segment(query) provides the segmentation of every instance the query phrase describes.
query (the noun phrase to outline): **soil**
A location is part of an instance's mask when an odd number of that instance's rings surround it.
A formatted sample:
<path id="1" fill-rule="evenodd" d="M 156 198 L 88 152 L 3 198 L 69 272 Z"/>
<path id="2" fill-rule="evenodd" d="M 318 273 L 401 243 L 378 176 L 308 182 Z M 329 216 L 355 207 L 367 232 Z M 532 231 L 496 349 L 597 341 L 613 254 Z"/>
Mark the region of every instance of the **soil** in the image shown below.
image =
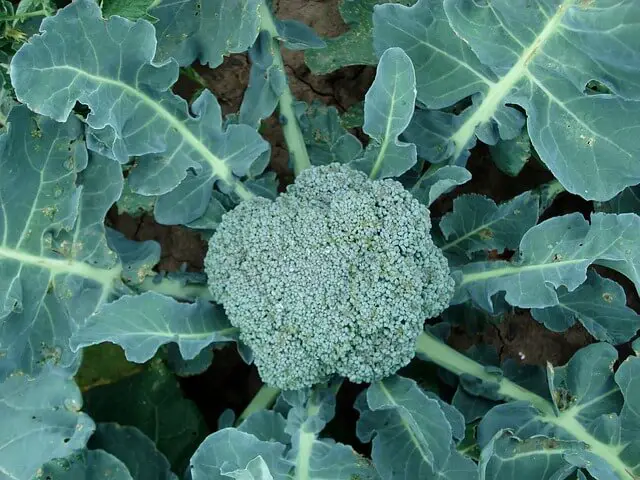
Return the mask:
<path id="1" fill-rule="evenodd" d="M 581 326 L 576 326 L 564 333 L 553 333 L 541 326 L 525 311 L 518 311 L 496 326 L 488 326 L 483 332 L 472 336 L 458 328 L 454 330 L 451 341 L 456 348 L 465 349 L 479 340 L 494 345 L 503 358 L 512 357 L 524 362 L 543 365 L 547 362 L 557 365 L 565 363 L 575 351 L 593 340 Z M 240 413 L 261 385 L 255 369 L 244 364 L 232 347 L 218 352 L 211 368 L 201 376 L 181 380 L 185 393 L 199 404 L 211 428 L 215 430 L 219 414 L 227 407 Z M 375 73 L 372 67 L 349 67 L 328 75 L 314 76 L 305 65 L 302 52 L 283 52 L 291 87 L 296 98 L 309 102 L 316 100 L 336 107 L 342 112 L 363 99 Z M 186 263 L 188 270 L 201 271 L 207 245 L 198 234 L 181 227 L 169 227 L 156 224 L 151 216 L 136 218 L 111 212 L 110 219 L 113 226 L 129 237 L 138 240 L 157 240 L 162 246 L 162 259 L 158 268 L 167 271 L 176 270 Z M 487 157 L 487 148 L 480 146 L 475 149 L 469 163 L 474 179 L 437 202 L 432 212 L 436 217 L 451 209 L 453 198 L 461 193 L 475 192 L 487 195 L 500 202 L 553 178 L 544 168 L 532 161 L 516 179 L 509 177 L 496 169 Z M 246 55 L 232 55 L 219 67 L 213 70 L 202 67 L 195 68 L 218 99 L 225 114 L 237 112 L 247 83 L 250 65 Z M 322 36 L 336 36 L 347 29 L 338 12 L 338 0 L 274 0 L 278 18 L 292 18 L 310 25 Z M 347 405 L 343 411 L 339 406 L 338 415 L 342 428 L 335 428 L 335 422 L 329 427 L 337 440 L 358 444 L 353 437 L 356 414 L 351 406 L 362 386 L 347 384 L 341 391 L 339 405 Z M 279 126 L 275 119 L 269 119 L 263 134 L 272 144 L 272 168 L 284 178 L 290 178 L 287 167 L 287 153 Z M 590 212 L 591 204 L 564 193 L 556 201 L 547 215 L 556 215 L 574 211 Z M 193 80 L 182 78 L 175 89 L 188 100 L 199 86 Z"/>

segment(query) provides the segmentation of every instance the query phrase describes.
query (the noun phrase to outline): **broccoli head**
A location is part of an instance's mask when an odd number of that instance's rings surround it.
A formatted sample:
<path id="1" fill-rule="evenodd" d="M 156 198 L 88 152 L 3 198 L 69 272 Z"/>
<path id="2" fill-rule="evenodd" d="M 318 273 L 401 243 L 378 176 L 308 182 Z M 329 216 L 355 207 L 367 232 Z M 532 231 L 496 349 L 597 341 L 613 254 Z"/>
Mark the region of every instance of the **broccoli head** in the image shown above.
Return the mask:
<path id="1" fill-rule="evenodd" d="M 274 201 L 256 197 L 244 202 L 225 215 L 219 227 L 210 240 L 205 266 L 214 298 L 223 305 L 232 324 L 240 330 L 240 339 L 252 348 L 260 375 L 266 383 L 284 389 L 296 389 L 310 386 L 336 374 L 357 382 L 371 382 L 393 374 L 413 358 L 416 339 L 423 329 L 425 319 L 436 316 L 448 306 L 454 287 L 446 259 L 430 238 L 430 211 L 394 180 L 370 180 L 365 174 L 337 164 L 306 169 L 287 190 Z"/>

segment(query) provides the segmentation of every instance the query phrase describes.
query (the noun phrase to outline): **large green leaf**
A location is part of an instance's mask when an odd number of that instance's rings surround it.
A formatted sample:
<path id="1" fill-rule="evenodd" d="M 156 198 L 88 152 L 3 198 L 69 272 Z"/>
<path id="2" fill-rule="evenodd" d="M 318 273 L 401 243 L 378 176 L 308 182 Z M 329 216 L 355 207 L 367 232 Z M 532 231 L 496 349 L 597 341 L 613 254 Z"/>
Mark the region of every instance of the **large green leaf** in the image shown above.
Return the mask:
<path id="1" fill-rule="evenodd" d="M 34 373 L 50 362 L 73 371 L 77 366 L 77 355 L 69 350 L 68 340 L 77 323 L 83 321 L 101 303 L 111 298 L 122 287 L 121 276 L 123 268 L 116 255 L 108 247 L 103 223 L 106 213 L 122 190 L 122 173 L 116 162 L 97 156 L 89 160 L 81 135 L 81 123 L 73 117 L 63 124 L 32 114 L 24 107 L 15 107 L 10 114 L 8 132 L 0 138 L 0 241 L 0 379 L 16 370 Z"/>
<path id="2" fill-rule="evenodd" d="M 491 471 L 498 475 L 481 478 L 513 478 L 512 472 L 527 472 L 545 472 L 545 464 L 553 468 L 563 462 L 582 469 L 597 479 L 635 480 L 640 472 L 640 375 L 640 358 L 632 355 L 623 361 L 616 371 L 618 353 L 612 345 L 605 343 L 592 344 L 579 350 L 565 366 L 555 367 L 548 363 L 545 392 L 539 375 L 531 372 L 501 371 L 494 367 L 487 368 L 428 335 L 420 335 L 417 348 L 418 354 L 429 359 L 460 377 L 461 384 L 467 393 L 492 402 L 508 401 L 494 406 L 483 417 L 477 429 L 477 442 L 483 453 L 481 476 Z"/>
<path id="3" fill-rule="evenodd" d="M 284 478 L 289 469 L 282 457 L 286 446 L 274 441 L 263 441 L 251 434 L 232 428 L 225 428 L 214 433 L 205 439 L 191 459 L 190 468 L 190 479 L 195 480 L 224 480 L 228 478 L 228 473 L 239 470 L 256 468 L 248 465 L 257 458 L 262 458 L 267 468 L 267 472 L 277 478 Z"/>
<path id="4" fill-rule="evenodd" d="M 0 383 L 0 417 L 2 424 L 0 431 L 0 478 L 10 480 L 30 480 L 43 463 L 55 458 L 65 457 L 75 450 L 84 448 L 95 427 L 93 421 L 86 415 L 78 411 L 82 406 L 82 398 L 79 390 L 67 373 L 56 369 L 48 369 L 35 378 L 27 376 L 14 376 Z"/>
<path id="5" fill-rule="evenodd" d="M 570 474 L 574 474 L 576 469 L 567 458 L 583 451 L 583 447 L 579 442 L 571 441 L 565 441 L 539 436 L 526 439 L 521 439 L 513 435 L 508 431 L 502 431 L 482 450 L 479 468 L 481 480 L 515 480 L 525 478 L 540 480 L 547 480 L 568 479 Z"/>
<path id="6" fill-rule="evenodd" d="M 294 478 L 298 479 L 365 480 L 378 480 L 379 478 L 370 461 L 360 455 L 351 447 L 320 436 L 322 430 L 335 415 L 336 395 L 340 382 L 334 382 L 327 385 L 318 385 L 311 389 L 282 392 L 274 411 L 260 410 L 252 414 L 236 428 L 225 427 L 207 437 L 191 460 L 191 473 L 194 480 L 207 479 L 239 478 L 243 480 L 258 480 L 268 474 L 277 479 Z"/>
<path id="7" fill-rule="evenodd" d="M 526 118 L 512 105 L 518 105 L 526 111 L 528 133 L 539 156 L 567 190 L 588 199 L 607 200 L 626 187 L 640 182 L 640 144 L 636 141 L 639 131 L 640 102 L 632 101 L 640 98 L 640 26 L 640 4 L 635 0 L 605 0 L 594 2 L 579 0 L 494 0 L 489 3 L 464 0 L 421 0 L 412 7 L 390 4 L 377 6 L 374 14 L 374 44 L 378 55 L 393 46 L 405 49 L 416 65 L 418 101 L 432 109 L 450 107 L 466 97 L 473 96 L 473 103 L 453 121 L 441 126 L 440 150 L 447 153 L 453 163 L 475 144 L 476 137 L 488 144 L 515 138 L 521 130 Z M 585 87 L 593 80 L 600 82 L 612 93 L 594 93 Z"/>
<path id="8" fill-rule="evenodd" d="M 638 273 L 640 257 L 637 240 L 640 235 L 640 217 L 634 214 L 610 214 L 596 213 L 592 215 L 590 225 L 581 214 L 576 213 L 550 219 L 530 229 L 523 237 L 513 261 L 489 261 L 469 263 L 459 268 L 454 274 L 457 279 L 457 290 L 452 303 L 460 303 L 470 299 L 488 311 L 492 311 L 491 296 L 504 290 L 506 301 L 511 305 L 526 308 L 543 308 L 559 305 L 557 287 L 564 287 L 570 292 L 586 281 L 587 267 L 596 262 L 610 267 L 625 275 L 635 284 L 636 288 L 640 288 L 640 277 Z"/>
<path id="9" fill-rule="evenodd" d="M 221 307 L 207 302 L 182 303 L 156 292 L 147 292 L 134 296 L 124 296 L 113 302 L 104 305 L 81 326 L 71 339 L 71 348 L 76 349 L 105 342 L 115 343 L 123 348 L 129 361 L 144 363 L 153 357 L 160 346 L 172 342 L 177 344 L 184 360 L 192 360 L 209 344 L 233 341 L 237 334 L 237 329 L 231 326 Z"/>
<path id="10" fill-rule="evenodd" d="M 525 233 L 537 223 L 539 213 L 538 198 L 530 192 L 526 192 L 510 200 L 499 205 L 489 198 L 473 194 L 460 196 L 455 199 L 453 205 L 453 211 L 443 216 L 439 223 L 439 227 L 445 239 L 439 247 L 445 252 L 469 258 L 476 252 L 484 250 L 496 250 L 501 253 L 506 249 L 516 249 Z"/>
<path id="11" fill-rule="evenodd" d="M 471 180 L 472 176 L 470 172 L 464 167 L 446 165 L 439 168 L 428 169 L 410 188 L 411 193 L 420 201 L 426 205 L 429 206 L 442 195 L 450 191 L 455 187 L 463 184 Z"/>
<path id="12" fill-rule="evenodd" d="M 436 397 L 421 390 L 414 381 L 397 376 L 393 376 L 372 385 L 356 405 L 361 414 L 357 429 L 359 440 L 367 442 L 373 438 L 372 457 L 376 469 L 383 478 L 399 478 L 469 480 L 477 478 L 476 467 L 474 462 L 457 451 L 455 446 L 464 436 L 464 419 L 459 412 Z"/>
<path id="13" fill-rule="evenodd" d="M 67 458 L 57 459 L 53 460 L 44 465 L 36 478 L 52 479 L 59 480 L 138 480 L 137 477 L 133 477 L 123 462 L 111 454 L 101 450 L 97 450 L 89 451 L 86 450 L 75 453 Z"/>
<path id="14" fill-rule="evenodd" d="M 106 452 L 117 458 L 126 465 L 128 471 L 132 473 L 134 480 L 177 480 L 177 476 L 171 472 L 168 460 L 156 448 L 152 440 L 135 427 L 123 426 L 113 423 L 102 423 L 97 426 L 96 431 L 89 441 L 88 447 L 93 450 L 98 450 Z"/>
<path id="15" fill-rule="evenodd" d="M 416 145 L 401 142 L 398 138 L 407 127 L 413 114 L 416 95 L 415 84 L 415 73 L 411 60 L 400 48 L 390 48 L 381 56 L 375 79 L 365 98 L 363 131 L 372 138 L 362 158 L 352 163 L 355 167 L 369 173 L 371 178 L 380 178 L 400 176 L 412 167 L 417 161 Z"/>
<path id="16" fill-rule="evenodd" d="M 336 394 L 341 383 L 335 382 L 326 386 L 320 385 L 309 391 L 284 392 L 281 398 L 290 407 L 287 417 L 286 433 L 291 435 L 291 448 L 286 456 L 288 463 L 293 467 L 296 478 L 300 478 L 349 480 L 355 477 L 365 480 L 376 479 L 377 475 L 368 460 L 358 454 L 352 447 L 334 441 L 320 438 L 320 434 L 326 425 L 335 416 L 336 400 Z"/>
<path id="17" fill-rule="evenodd" d="M 194 451 L 206 435 L 206 426 L 201 414 L 193 403 L 183 397 L 179 384 L 171 372 L 166 369 L 160 359 L 153 360 L 146 370 L 138 374 L 127 377 L 115 383 L 93 387 L 85 393 L 86 410 L 96 422 L 111 422 L 136 427 L 154 442 L 159 451 L 165 455 L 176 472 L 182 472 Z"/>
<path id="18" fill-rule="evenodd" d="M 178 65 L 172 61 L 159 65 L 152 64 L 156 45 L 153 25 L 143 20 L 133 22 L 116 16 L 104 21 L 96 3 L 91 0 L 78 0 L 43 21 L 41 27 L 42 34 L 35 36 L 16 53 L 11 62 L 10 72 L 18 99 L 35 111 L 61 121 L 67 119 L 77 100 L 92 109 L 86 120 L 92 130 L 87 142 L 90 148 L 125 163 L 133 155 L 139 157 L 129 175 L 129 184 L 134 191 L 147 195 L 159 195 L 155 209 L 156 218 L 162 223 L 188 223 L 205 213 L 215 181 L 241 198 L 247 198 L 252 195 L 236 177 L 247 174 L 256 160 L 269 146 L 254 129 L 245 125 L 232 125 L 223 131 L 220 107 L 211 93 L 207 90 L 190 106 L 195 117 L 190 114 L 185 101 L 171 92 L 170 88 L 178 76 Z"/>
<path id="19" fill-rule="evenodd" d="M 546 441 L 546 454 L 540 452 L 527 460 L 528 467 L 544 466 L 551 456 L 561 455 L 564 461 L 584 469 L 596 478 L 635 479 L 640 471 L 640 416 L 638 412 L 640 359 L 632 356 L 625 360 L 614 375 L 612 367 L 617 358 L 617 351 L 607 343 L 598 343 L 586 347 L 576 353 L 566 366 L 554 368 L 550 366 L 548 375 L 552 402 L 551 409 L 539 410 L 523 401 L 507 403 L 494 407 L 481 421 L 478 431 L 478 439 L 481 446 L 485 447 L 506 428 L 524 442 Z M 501 462 L 513 464 L 509 468 L 525 468 L 518 447 L 504 450 Z"/>
<path id="20" fill-rule="evenodd" d="M 286 74 L 275 60 L 272 45 L 272 38 L 268 32 L 262 31 L 254 44 L 249 50 L 249 56 L 251 63 L 249 82 L 245 91 L 238 115 L 238 122 L 255 127 L 259 126 L 262 120 L 269 117 L 274 111 L 287 84 Z"/>
<path id="21" fill-rule="evenodd" d="M 640 315 L 626 305 L 626 295 L 623 288 L 614 281 L 601 277 L 591 270 L 587 275 L 587 281 L 575 290 L 570 292 L 562 286 L 558 291 L 558 305 L 544 309 L 532 309 L 531 313 L 533 317 L 547 328 L 553 331 L 564 332 L 578 320 L 596 339 L 617 345 L 629 341 L 640 329 Z"/>
<path id="22" fill-rule="evenodd" d="M 190 65 L 197 60 L 202 64 L 208 64 L 212 69 L 222 63 L 223 57 L 231 53 L 240 53 L 245 51 L 252 45 L 258 34 L 260 22 L 258 11 L 261 0 L 217 0 L 213 1 L 199 0 L 162 0 L 148 12 L 159 20 L 153 24 L 157 30 L 158 44 L 155 60 L 160 63 L 173 57 L 181 66 Z"/>

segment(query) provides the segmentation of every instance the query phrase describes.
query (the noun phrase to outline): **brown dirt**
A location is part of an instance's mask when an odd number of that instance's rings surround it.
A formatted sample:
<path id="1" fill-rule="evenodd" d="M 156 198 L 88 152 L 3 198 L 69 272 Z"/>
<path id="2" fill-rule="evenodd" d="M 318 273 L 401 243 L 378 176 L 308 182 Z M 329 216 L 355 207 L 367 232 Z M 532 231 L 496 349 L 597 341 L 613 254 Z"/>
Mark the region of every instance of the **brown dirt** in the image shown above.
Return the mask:
<path id="1" fill-rule="evenodd" d="M 565 332 L 559 333 L 552 332 L 533 319 L 528 311 L 518 311 L 513 314 L 507 315 L 504 321 L 498 325 L 488 325 L 483 333 L 472 336 L 460 328 L 454 328 L 449 344 L 460 351 L 465 351 L 475 343 L 485 343 L 497 349 L 501 360 L 510 358 L 525 364 L 544 365 L 548 362 L 555 366 L 564 365 L 573 355 L 576 351 L 594 341 L 588 332 L 578 323 Z"/>
<path id="2" fill-rule="evenodd" d="M 137 218 L 126 214 L 117 215 L 114 208 L 110 213 L 109 218 L 112 227 L 121 232 L 128 238 L 139 241 L 154 240 L 161 244 L 162 250 L 161 259 L 156 270 L 169 272 L 178 270 L 186 263 L 189 271 L 202 271 L 203 263 L 206 252 L 206 243 L 198 233 L 178 226 L 168 226 L 157 224 L 152 216 L 146 215 Z"/>
<path id="3" fill-rule="evenodd" d="M 357 66 L 345 68 L 327 75 L 313 75 L 305 65 L 303 51 L 282 50 L 290 87 L 295 98 L 308 103 L 318 100 L 343 112 L 356 103 L 362 100 L 375 75 L 375 68 Z M 218 97 L 224 115 L 238 111 L 248 82 L 250 63 L 246 54 L 235 54 L 226 58 L 221 66 L 213 70 L 200 66 L 195 68 L 205 81 L 208 88 Z M 347 29 L 338 11 L 339 0 L 276 0 L 274 4 L 276 16 L 281 19 L 292 19 L 300 21 L 312 27 L 321 37 L 332 37 L 340 35 Z M 277 117 L 273 116 L 266 120 L 261 133 L 272 145 L 272 168 L 280 175 L 287 177 L 288 154 Z M 182 85 L 177 86 L 177 92 L 189 99 L 197 87 L 196 83 L 189 79 L 181 79 Z"/>

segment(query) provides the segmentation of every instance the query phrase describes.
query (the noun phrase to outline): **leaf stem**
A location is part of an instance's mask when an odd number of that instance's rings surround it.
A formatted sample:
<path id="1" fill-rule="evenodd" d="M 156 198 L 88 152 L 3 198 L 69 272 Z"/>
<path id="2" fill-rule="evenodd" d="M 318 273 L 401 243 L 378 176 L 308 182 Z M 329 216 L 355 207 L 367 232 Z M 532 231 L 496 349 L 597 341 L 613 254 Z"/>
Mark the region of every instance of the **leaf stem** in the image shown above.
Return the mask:
<path id="1" fill-rule="evenodd" d="M 555 426 L 563 430 L 588 446 L 590 451 L 601 458 L 610 465 L 612 469 L 620 479 L 631 480 L 635 478 L 620 456 L 620 450 L 617 445 L 603 443 L 591 434 L 578 420 L 574 411 L 568 410 L 557 412 L 551 402 L 511 381 L 498 374 L 490 372 L 482 365 L 469 358 L 432 336 L 423 332 L 418 338 L 416 348 L 416 354 L 459 376 L 463 374 L 471 375 L 481 380 L 498 384 L 498 393 L 508 399 L 528 402 L 540 412 L 538 420 Z"/>
<path id="2" fill-rule="evenodd" d="M 291 156 L 295 174 L 297 175 L 305 169 L 311 166 L 303 135 L 294 110 L 294 98 L 287 81 L 279 98 L 279 112 L 285 140 Z M 260 7 L 259 14 L 261 21 L 261 30 L 265 31 L 271 36 L 271 45 L 274 67 L 281 70 L 286 77 L 285 67 L 280 48 L 277 29 L 274 18 L 266 2 L 262 2 Z"/>
<path id="3" fill-rule="evenodd" d="M 0 16 L 0 21 L 14 21 L 16 20 L 21 21 L 30 18 L 40 16 L 47 16 L 48 12 L 43 9 L 35 11 L 18 14 L 7 16 Z"/>
<path id="4" fill-rule="evenodd" d="M 186 77 L 199 84 L 202 88 L 208 89 L 207 83 L 203 77 L 192 67 L 184 67 L 179 70 L 186 76 Z"/>
<path id="5" fill-rule="evenodd" d="M 416 348 L 416 353 L 457 375 L 468 374 L 484 381 L 499 384 L 499 393 L 511 399 L 528 401 L 536 408 L 545 414 L 555 415 L 555 411 L 552 405 L 547 400 L 509 380 L 497 374 L 487 371 L 485 367 L 457 351 L 429 334 L 423 332 L 418 338 Z"/>
<path id="6" fill-rule="evenodd" d="M 198 299 L 206 301 L 214 301 L 213 297 L 207 286 L 203 284 L 189 284 L 179 279 L 167 278 L 163 278 L 158 282 L 155 276 L 147 276 L 139 285 L 130 285 L 130 287 L 140 292 L 152 291 L 158 293 L 172 297 L 179 300 L 190 301 Z"/>
<path id="7" fill-rule="evenodd" d="M 281 391 L 279 388 L 273 387 L 264 383 L 258 392 L 249 404 L 237 419 L 235 425 L 238 426 L 252 414 L 259 411 L 271 408 L 271 407 L 275 402 Z"/>

